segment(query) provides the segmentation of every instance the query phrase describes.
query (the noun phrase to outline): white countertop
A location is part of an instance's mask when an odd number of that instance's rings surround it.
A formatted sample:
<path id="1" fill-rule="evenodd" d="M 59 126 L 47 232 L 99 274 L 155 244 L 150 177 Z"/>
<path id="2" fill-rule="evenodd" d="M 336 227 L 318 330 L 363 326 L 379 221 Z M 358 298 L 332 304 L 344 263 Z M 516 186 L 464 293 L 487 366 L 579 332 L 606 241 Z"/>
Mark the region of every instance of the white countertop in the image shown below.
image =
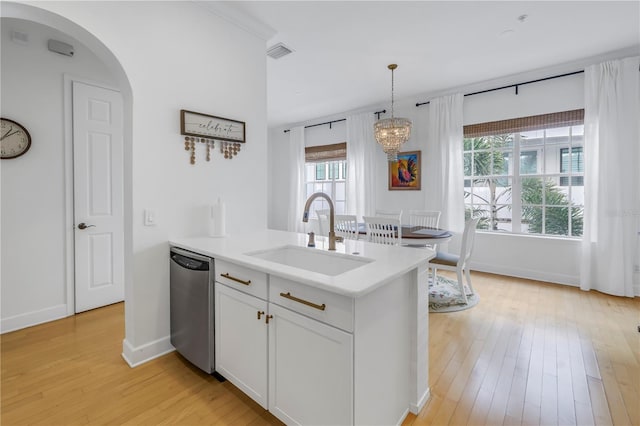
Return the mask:
<path id="1" fill-rule="evenodd" d="M 331 253 L 342 253 L 370 259 L 374 261 L 338 275 L 330 276 L 261 259 L 246 254 L 289 245 L 307 248 L 307 234 L 270 230 L 265 230 L 245 234 L 231 235 L 219 238 L 207 237 L 175 238 L 168 241 L 171 245 L 218 259 L 224 260 L 336 293 L 354 297 L 361 296 L 428 261 L 436 253 L 430 248 L 413 248 L 381 245 L 357 240 L 348 240 L 336 243 L 336 251 Z M 307 250 L 327 250 L 329 238 L 316 236 L 316 247 Z"/>

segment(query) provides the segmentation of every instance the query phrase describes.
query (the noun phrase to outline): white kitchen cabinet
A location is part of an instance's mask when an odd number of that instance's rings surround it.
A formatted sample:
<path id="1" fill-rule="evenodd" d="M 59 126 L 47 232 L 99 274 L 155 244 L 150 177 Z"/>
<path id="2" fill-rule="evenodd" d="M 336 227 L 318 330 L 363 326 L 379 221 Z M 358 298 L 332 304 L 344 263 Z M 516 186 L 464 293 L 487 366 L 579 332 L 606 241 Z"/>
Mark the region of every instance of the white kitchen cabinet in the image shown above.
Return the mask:
<path id="1" fill-rule="evenodd" d="M 215 283 L 215 359 L 216 371 L 223 376 L 266 409 L 267 405 L 267 347 L 268 343 L 267 334 L 267 325 L 265 319 L 267 308 L 266 301 L 218 283 Z"/>
<path id="2" fill-rule="evenodd" d="M 351 319 L 347 324 L 352 325 L 352 300 L 316 289 L 309 289 L 297 283 L 272 276 L 262 284 L 265 288 L 238 285 L 232 279 L 233 289 L 219 275 L 215 290 L 216 370 L 253 399 L 287 424 L 353 425 L 353 335 L 325 323 L 340 323 L 337 309 L 344 306 Z M 283 292 L 325 302 L 322 310 L 278 295 Z M 225 270 L 233 270 L 233 277 L 246 281 L 252 270 L 225 263 Z M 272 285 L 273 298 L 285 307 L 265 301 L 253 294 L 270 294 L 266 291 L 267 281 Z M 320 315 L 319 321 L 312 316 L 317 310 Z"/>
<path id="3" fill-rule="evenodd" d="M 252 295 L 267 301 L 267 274 L 256 270 L 218 259 L 216 259 L 215 263 L 216 281 L 247 294 Z"/>
<path id="4" fill-rule="evenodd" d="M 428 308 L 427 257 L 412 250 L 348 240 L 344 248 L 345 253 L 359 252 L 365 258 L 374 260 L 363 266 L 335 276 L 304 272 L 251 256 L 247 252 L 291 245 L 306 244 L 306 235 L 298 241 L 297 234 L 267 231 L 231 240 L 203 239 L 186 240 L 178 246 L 215 258 L 216 283 L 215 292 L 216 371 L 286 424 L 339 425 L 380 425 L 401 424 L 408 412 L 418 413 L 428 400 Z"/>
<path id="5" fill-rule="evenodd" d="M 287 424 L 348 425 L 353 423 L 353 335 L 271 303 L 269 309 L 270 320 L 269 325 L 269 411 Z"/>

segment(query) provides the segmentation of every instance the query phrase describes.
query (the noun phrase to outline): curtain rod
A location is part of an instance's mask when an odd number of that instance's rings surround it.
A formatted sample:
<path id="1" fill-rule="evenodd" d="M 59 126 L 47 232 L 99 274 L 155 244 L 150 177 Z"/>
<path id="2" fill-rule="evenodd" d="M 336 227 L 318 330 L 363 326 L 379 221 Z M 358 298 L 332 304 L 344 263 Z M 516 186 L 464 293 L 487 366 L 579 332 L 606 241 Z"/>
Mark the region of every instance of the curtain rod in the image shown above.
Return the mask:
<path id="1" fill-rule="evenodd" d="M 496 88 L 479 91 L 466 94 L 464 94 L 465 97 L 504 89 L 508 88 L 515 87 L 515 94 L 518 95 L 518 87 L 528 84 L 549 80 L 568 76 L 584 73 L 584 70 L 577 71 L 558 75 L 557 75 L 529 81 L 508 85 Z M 430 101 L 420 103 L 416 103 L 416 107 L 423 105 L 429 104 Z"/>
<path id="2" fill-rule="evenodd" d="M 339 119 L 321 123 L 305 126 L 304 125 L 304 129 L 323 125 L 329 124 L 330 128 L 333 123 L 339 122 L 346 121 L 346 118 L 342 118 L 344 119 Z M 378 119 L 379 119 L 380 114 L 386 113 L 386 110 L 380 110 L 382 111 L 377 111 L 373 113 L 376 114 Z M 284 133 L 290 132 L 290 129 L 286 129 L 285 131 L 284 129 Z"/>

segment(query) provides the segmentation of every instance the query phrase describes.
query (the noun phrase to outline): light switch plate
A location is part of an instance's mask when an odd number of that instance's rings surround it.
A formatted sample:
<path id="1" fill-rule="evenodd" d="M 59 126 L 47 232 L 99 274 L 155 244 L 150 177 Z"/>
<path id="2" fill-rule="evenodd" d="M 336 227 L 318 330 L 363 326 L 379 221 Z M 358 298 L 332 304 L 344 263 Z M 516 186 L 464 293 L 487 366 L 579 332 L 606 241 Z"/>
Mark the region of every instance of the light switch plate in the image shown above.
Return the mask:
<path id="1" fill-rule="evenodd" d="M 152 209 L 145 209 L 144 212 L 144 225 L 147 226 L 156 226 L 157 224 L 157 214 L 156 210 Z"/>

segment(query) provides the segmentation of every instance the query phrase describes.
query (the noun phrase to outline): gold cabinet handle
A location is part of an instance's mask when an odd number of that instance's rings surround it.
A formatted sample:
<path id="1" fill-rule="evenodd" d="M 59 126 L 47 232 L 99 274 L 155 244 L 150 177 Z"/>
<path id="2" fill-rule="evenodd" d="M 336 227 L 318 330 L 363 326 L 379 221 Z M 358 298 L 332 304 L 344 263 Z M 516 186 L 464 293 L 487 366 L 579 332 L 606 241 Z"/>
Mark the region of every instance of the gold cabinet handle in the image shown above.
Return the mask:
<path id="1" fill-rule="evenodd" d="M 245 285 L 249 285 L 251 284 L 251 280 L 246 280 L 246 281 L 232 276 L 228 273 L 224 273 L 219 275 L 221 275 L 221 276 L 229 279 L 234 281 Z"/>
<path id="2" fill-rule="evenodd" d="M 319 310 L 324 311 L 326 307 L 324 303 L 321 305 L 316 304 L 312 302 L 302 299 L 296 297 L 291 295 L 290 292 L 286 292 L 288 293 L 280 293 L 280 296 L 303 304 Z"/>
<path id="3" fill-rule="evenodd" d="M 269 324 L 269 320 L 273 318 L 273 315 L 266 315 L 265 320 L 266 324 Z"/>
<path id="4" fill-rule="evenodd" d="M 264 311 L 258 311 L 257 314 L 257 319 L 260 320 L 262 315 L 266 314 L 265 313 Z"/>

